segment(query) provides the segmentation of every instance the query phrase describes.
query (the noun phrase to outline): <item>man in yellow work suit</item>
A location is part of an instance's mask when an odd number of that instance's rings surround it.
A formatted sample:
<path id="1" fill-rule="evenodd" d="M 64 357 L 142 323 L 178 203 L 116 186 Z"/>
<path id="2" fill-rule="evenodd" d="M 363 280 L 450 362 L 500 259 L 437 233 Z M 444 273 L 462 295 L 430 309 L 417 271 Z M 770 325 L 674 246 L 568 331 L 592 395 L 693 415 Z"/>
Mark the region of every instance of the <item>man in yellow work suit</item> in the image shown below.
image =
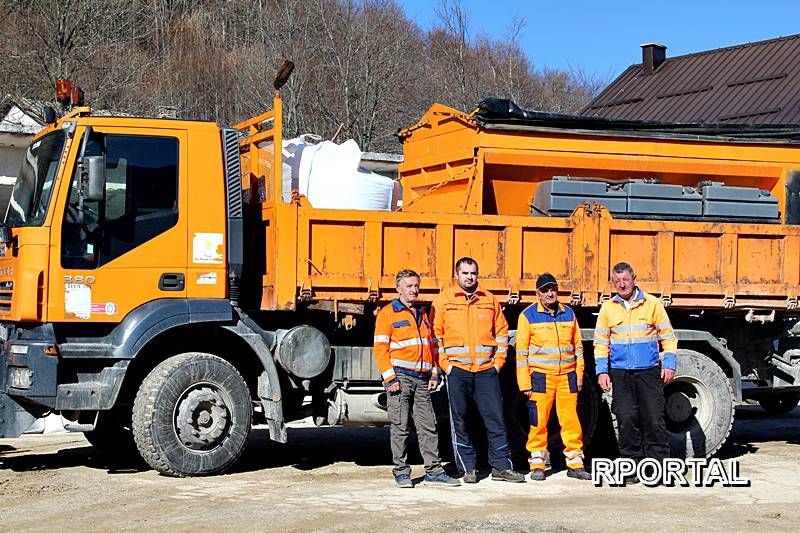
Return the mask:
<path id="1" fill-rule="evenodd" d="M 568 470 L 567 476 L 582 480 L 591 480 L 591 475 L 584 469 L 582 431 L 577 412 L 577 396 L 582 387 L 584 364 L 581 334 L 574 312 L 571 308 L 558 302 L 558 288 L 556 279 L 549 272 L 539 276 L 536 283 L 538 302 L 527 307 L 519 317 L 516 340 L 516 369 L 519 388 L 528 398 L 529 421 L 531 426 L 527 446 L 530 455 L 531 479 L 537 481 L 545 480 L 545 457 L 548 442 L 547 427 L 552 406 L 555 401 Z"/>

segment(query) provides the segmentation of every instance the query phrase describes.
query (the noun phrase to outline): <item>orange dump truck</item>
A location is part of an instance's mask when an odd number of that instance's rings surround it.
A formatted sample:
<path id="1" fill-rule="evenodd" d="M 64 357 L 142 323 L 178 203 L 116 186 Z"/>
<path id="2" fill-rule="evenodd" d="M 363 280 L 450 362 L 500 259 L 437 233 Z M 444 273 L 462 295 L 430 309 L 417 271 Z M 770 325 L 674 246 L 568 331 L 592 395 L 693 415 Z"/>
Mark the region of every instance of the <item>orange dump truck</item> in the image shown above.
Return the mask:
<path id="1" fill-rule="evenodd" d="M 510 323 L 534 297 L 534 277 L 549 270 L 561 281 L 562 298 L 576 307 L 583 327 L 591 328 L 599 304 L 610 295 L 609 268 L 622 259 L 635 265 L 642 289 L 658 294 L 667 305 L 681 341 L 677 381 L 666 390 L 669 427 L 675 453 L 706 456 L 721 447 L 732 425 L 734 401 L 753 397 L 772 410 L 786 409 L 797 403 L 800 356 L 795 341 L 800 263 L 799 151 L 789 129 L 721 130 L 604 122 L 530 114 L 496 100 L 470 116 L 435 104 L 419 123 L 400 132 L 406 158 L 400 168 L 405 205 L 395 212 L 312 208 L 304 196 L 283 193 L 281 174 L 281 100 L 277 94 L 272 111 L 228 129 L 208 122 L 99 116 L 79 106 L 38 133 L 28 149 L 0 235 L 0 437 L 17 437 L 39 417 L 59 412 L 99 450 L 140 455 L 154 468 L 170 476 L 220 473 L 239 458 L 253 424 L 266 424 L 272 440 L 287 441 L 286 422 L 310 416 L 319 424 L 386 424 L 385 399 L 371 349 L 375 310 L 394 297 L 394 273 L 404 267 L 421 273 L 423 299 L 430 299 L 451 280 L 454 260 L 469 255 L 480 263 L 481 283 L 503 301 Z M 596 424 L 599 394 L 591 385 L 582 392 L 587 432 Z"/>

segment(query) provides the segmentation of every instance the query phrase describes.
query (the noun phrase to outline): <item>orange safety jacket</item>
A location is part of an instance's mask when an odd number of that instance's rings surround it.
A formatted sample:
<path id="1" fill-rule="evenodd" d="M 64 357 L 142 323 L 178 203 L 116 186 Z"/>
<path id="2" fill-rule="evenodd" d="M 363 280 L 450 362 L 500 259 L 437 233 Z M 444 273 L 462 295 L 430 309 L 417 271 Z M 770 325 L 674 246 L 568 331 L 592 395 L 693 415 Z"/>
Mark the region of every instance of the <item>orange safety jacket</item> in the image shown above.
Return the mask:
<path id="1" fill-rule="evenodd" d="M 477 287 L 471 299 L 467 300 L 465 291 L 457 285 L 444 289 L 435 299 L 431 311 L 435 337 L 438 347 L 439 367 L 446 373 L 452 365 L 471 372 L 478 372 L 503 365 L 506 359 L 508 340 L 508 326 L 499 303 L 492 294 Z"/>
<path id="2" fill-rule="evenodd" d="M 434 346 L 429 318 L 424 309 L 416 307 L 416 313 L 402 303 L 399 299 L 394 299 L 391 304 L 383 307 L 377 315 L 374 339 L 374 356 L 383 380 L 383 385 L 387 387 L 398 381 L 397 373 L 400 373 L 431 380 L 438 380 L 438 370 L 435 363 Z"/>
<path id="3" fill-rule="evenodd" d="M 538 302 L 527 307 L 519 317 L 516 335 L 516 364 L 518 385 L 521 391 L 531 390 L 531 373 L 536 372 L 552 375 L 561 375 L 575 371 L 579 380 L 583 378 L 584 366 L 583 349 L 581 332 L 573 310 L 567 306 L 559 303 L 557 312 L 553 314 Z"/>

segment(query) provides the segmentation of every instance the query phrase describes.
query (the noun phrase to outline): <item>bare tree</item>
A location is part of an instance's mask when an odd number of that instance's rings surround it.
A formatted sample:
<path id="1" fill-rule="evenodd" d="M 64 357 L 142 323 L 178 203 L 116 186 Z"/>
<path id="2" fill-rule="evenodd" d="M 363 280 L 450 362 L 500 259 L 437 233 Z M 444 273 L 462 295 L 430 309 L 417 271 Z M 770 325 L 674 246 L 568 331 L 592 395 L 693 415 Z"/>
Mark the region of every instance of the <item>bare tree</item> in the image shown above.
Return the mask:
<path id="1" fill-rule="evenodd" d="M 284 58 L 292 59 L 298 67 L 283 91 L 286 136 L 313 131 L 329 138 L 340 129 L 339 138 L 354 137 L 365 150 L 399 150 L 394 132 L 415 122 L 433 102 L 438 101 L 469 112 L 485 96 L 509 98 L 524 107 L 567 112 L 579 110 L 605 82 L 577 70 L 537 70 L 520 45 L 526 22 L 514 18 L 506 35 L 499 39 L 472 33 L 468 13 L 459 0 L 441 0 L 436 8 L 438 20 L 433 29 L 424 33 L 393 0 L 0 0 L 0 29 L 6 38 L 0 44 L 0 91 L 38 98 L 51 98 L 55 79 L 68 77 L 83 86 L 92 105 L 152 116 L 160 105 L 176 106 L 180 117 L 212 120 L 229 124 L 269 109 L 273 92 L 271 82 L 276 69 Z"/>

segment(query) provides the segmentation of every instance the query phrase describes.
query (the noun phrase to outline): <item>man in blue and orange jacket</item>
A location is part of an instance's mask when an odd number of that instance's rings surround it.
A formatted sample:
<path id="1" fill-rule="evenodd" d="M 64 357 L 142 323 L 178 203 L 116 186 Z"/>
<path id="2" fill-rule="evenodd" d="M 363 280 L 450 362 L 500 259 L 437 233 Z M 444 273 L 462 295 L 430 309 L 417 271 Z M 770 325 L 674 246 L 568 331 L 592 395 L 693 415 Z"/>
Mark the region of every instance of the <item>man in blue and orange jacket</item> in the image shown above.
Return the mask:
<path id="1" fill-rule="evenodd" d="M 636 276 L 630 264 L 621 261 L 612 268 L 611 281 L 618 294 L 601 306 L 594 333 L 594 354 L 599 387 L 608 392 L 613 384 L 612 412 L 616 415 L 619 431 L 619 450 L 622 457 L 638 460 L 645 458 L 663 459 L 669 456 L 664 412 L 665 402 L 663 387 L 674 379 L 677 360 L 677 339 L 663 305 L 659 299 L 636 287 Z"/>
<path id="2" fill-rule="evenodd" d="M 582 428 L 577 413 L 577 398 L 583 382 L 584 364 L 581 332 L 573 309 L 558 302 L 558 286 L 555 277 L 548 272 L 537 277 L 536 288 L 539 301 L 527 307 L 519 317 L 516 338 L 516 359 L 517 379 L 520 390 L 528 397 L 528 404 L 530 429 L 527 447 L 530 454 L 531 479 L 537 481 L 545 480 L 545 457 L 548 442 L 547 429 L 550 413 L 554 403 L 561 428 L 561 436 L 564 443 L 568 477 L 584 480 L 591 480 L 591 475 L 584 470 L 583 455 Z"/>
<path id="3" fill-rule="evenodd" d="M 387 392 L 387 408 L 390 425 L 390 443 L 393 456 L 395 482 L 401 488 L 412 488 L 411 469 L 407 462 L 407 448 L 411 431 L 409 418 L 413 417 L 426 474 L 422 483 L 447 486 L 459 486 L 460 482 L 447 476 L 442 468 L 439 456 L 435 416 L 429 393 L 438 387 L 438 370 L 436 364 L 431 324 L 425 310 L 415 305 L 419 295 L 420 276 L 412 270 L 402 270 L 396 276 L 396 288 L 399 296 L 377 314 L 374 338 L 374 355 Z"/>

